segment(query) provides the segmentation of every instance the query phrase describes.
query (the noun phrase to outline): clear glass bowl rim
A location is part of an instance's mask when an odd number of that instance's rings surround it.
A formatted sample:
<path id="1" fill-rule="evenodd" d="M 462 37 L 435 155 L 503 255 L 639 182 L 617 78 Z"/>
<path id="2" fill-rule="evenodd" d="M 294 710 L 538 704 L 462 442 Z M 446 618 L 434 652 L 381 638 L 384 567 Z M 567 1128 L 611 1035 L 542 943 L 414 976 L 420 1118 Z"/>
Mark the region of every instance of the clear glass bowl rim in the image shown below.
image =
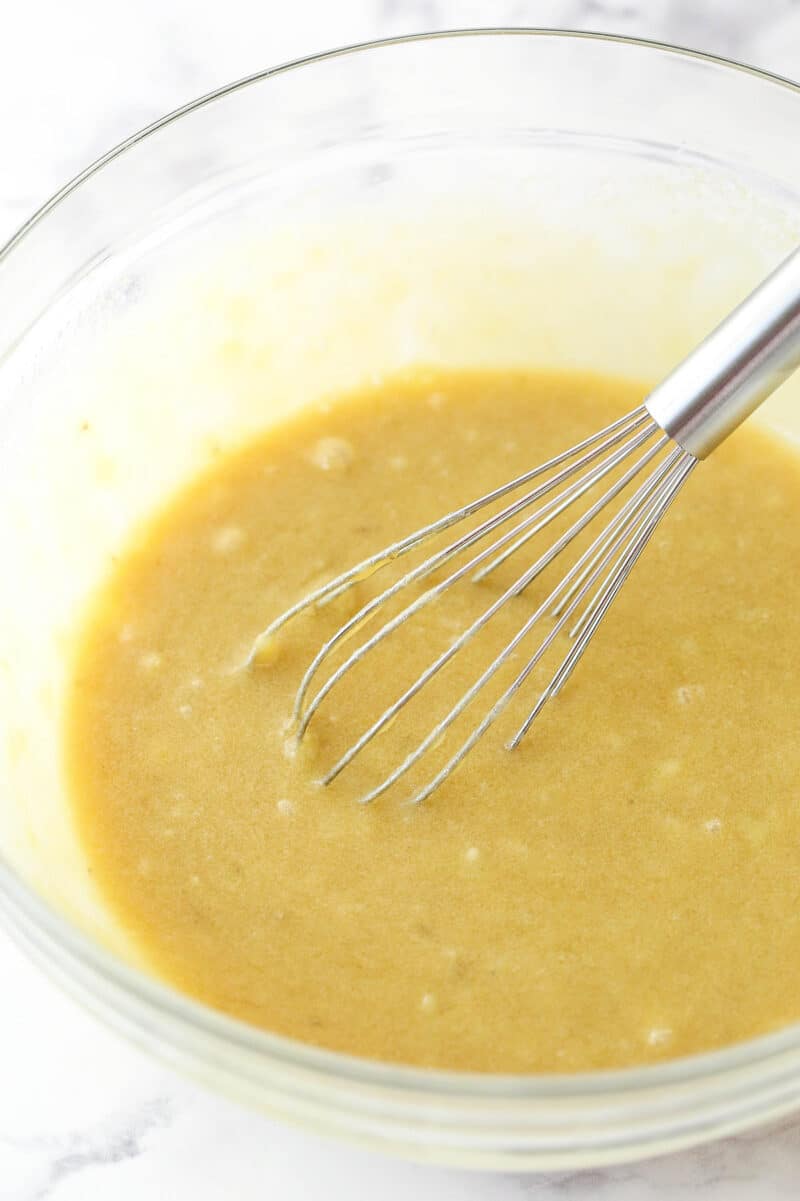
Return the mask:
<path id="1" fill-rule="evenodd" d="M 590 1102 L 603 1096 L 629 1096 L 673 1085 L 709 1082 L 800 1051 L 800 1023 L 736 1045 L 651 1066 L 565 1075 L 503 1075 L 423 1069 L 364 1059 L 323 1049 L 264 1031 L 211 1009 L 132 967 L 94 941 L 32 889 L 0 852 L 0 911 L 7 929 L 41 964 L 51 958 L 60 983 L 70 991 L 84 992 L 81 986 L 70 988 L 80 975 L 90 982 L 109 985 L 118 998 L 126 998 L 134 1024 L 157 1032 L 158 1025 L 188 1028 L 201 1038 L 259 1058 L 265 1070 L 278 1065 L 305 1070 L 326 1081 L 387 1087 L 393 1094 L 424 1095 L 465 1100 Z M 650 39 L 569 29 L 512 26 L 454 29 L 371 40 L 317 53 L 254 73 L 208 93 L 176 109 L 138 131 L 93 162 L 46 201 L 0 248 L 0 266 L 61 202 L 119 156 L 164 127 L 221 98 L 277 75 L 332 59 L 412 43 L 475 37 L 526 37 L 583 40 L 637 47 L 739 72 L 786 89 L 800 97 L 800 83 L 735 60 Z"/>

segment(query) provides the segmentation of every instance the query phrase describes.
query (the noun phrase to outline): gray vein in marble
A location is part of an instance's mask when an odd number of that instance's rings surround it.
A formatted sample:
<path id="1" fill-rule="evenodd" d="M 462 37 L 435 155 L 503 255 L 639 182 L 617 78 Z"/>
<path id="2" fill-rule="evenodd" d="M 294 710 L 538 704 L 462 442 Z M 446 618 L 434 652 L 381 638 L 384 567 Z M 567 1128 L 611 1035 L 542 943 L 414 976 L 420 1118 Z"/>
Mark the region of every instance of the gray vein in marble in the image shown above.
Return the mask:
<path id="1" fill-rule="evenodd" d="M 571 1201 L 634 1201 L 704 1191 L 716 1187 L 723 1198 L 737 1186 L 764 1187 L 763 1198 L 800 1197 L 800 1120 L 793 1116 L 766 1127 L 743 1133 L 735 1137 L 699 1146 L 677 1155 L 668 1155 L 647 1161 L 594 1170 L 544 1174 L 521 1180 L 522 1196 L 534 1201 L 538 1198 L 566 1198 Z"/>
<path id="2" fill-rule="evenodd" d="M 23 1191 L 15 1194 L 14 1201 L 48 1201 L 66 1180 L 87 1169 L 106 1167 L 139 1157 L 144 1153 L 148 1136 L 154 1131 L 167 1129 L 173 1119 L 175 1108 L 173 1101 L 166 1097 L 157 1097 L 138 1106 L 135 1110 L 115 1114 L 106 1121 L 85 1131 L 71 1132 L 62 1136 L 45 1135 L 22 1138 L 0 1135 L 0 1144 L 28 1157 L 36 1157 L 39 1161 L 36 1176 Z M 0 1199 L 4 1196 L 0 1181 Z"/>
<path id="3" fill-rule="evenodd" d="M 749 4 L 718 0 L 650 0 L 645 4 L 640 0 L 511 0 L 503 4 L 489 4 L 481 0 L 382 0 L 381 21 L 383 32 L 395 33 L 452 27 L 503 25 L 554 27 L 630 35 L 691 46 L 712 53 L 752 61 L 752 45 L 762 34 L 800 11 L 800 0 L 754 0 Z"/>

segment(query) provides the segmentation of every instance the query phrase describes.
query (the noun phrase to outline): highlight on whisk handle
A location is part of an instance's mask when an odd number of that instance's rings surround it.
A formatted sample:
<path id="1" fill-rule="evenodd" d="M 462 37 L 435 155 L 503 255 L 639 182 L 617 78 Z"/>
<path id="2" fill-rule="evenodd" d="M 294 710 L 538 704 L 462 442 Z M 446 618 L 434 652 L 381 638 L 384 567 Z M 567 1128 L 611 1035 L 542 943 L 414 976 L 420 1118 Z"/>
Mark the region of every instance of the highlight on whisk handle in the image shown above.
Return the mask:
<path id="1" fill-rule="evenodd" d="M 649 413 L 669 436 L 696 459 L 705 458 L 790 375 L 800 367 L 800 249 L 796 250 L 775 269 L 725 320 L 656 387 L 645 402 Z"/>

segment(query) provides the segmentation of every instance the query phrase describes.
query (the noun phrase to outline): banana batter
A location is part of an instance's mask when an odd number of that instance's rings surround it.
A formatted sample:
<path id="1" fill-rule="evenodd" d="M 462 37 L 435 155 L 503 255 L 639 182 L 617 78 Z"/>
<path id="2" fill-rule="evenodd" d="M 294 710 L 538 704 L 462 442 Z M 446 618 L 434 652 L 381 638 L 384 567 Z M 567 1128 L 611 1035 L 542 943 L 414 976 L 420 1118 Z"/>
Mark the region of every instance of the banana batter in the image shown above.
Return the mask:
<path id="1" fill-rule="evenodd" d="M 356 799 L 390 771 L 511 637 L 557 576 L 549 575 L 504 608 L 486 631 L 327 789 L 318 776 L 439 651 L 534 559 L 528 547 L 485 582 L 458 588 L 384 645 L 326 700 L 298 753 L 285 725 L 300 678 L 324 638 L 383 582 L 382 576 L 286 627 L 265 662 L 241 669 L 258 631 L 303 594 L 364 556 L 572 444 L 640 403 L 644 390 L 628 382 L 576 374 L 419 370 L 313 408 L 217 464 L 170 503 L 121 558 L 89 615 L 75 666 L 65 748 L 77 818 L 93 872 L 115 914 L 160 976 L 205 1003 L 276 1033 L 357 1055 L 415 1065 L 486 1072 L 567 1072 L 641 1064 L 728 1044 L 800 1020 L 800 457 L 786 445 L 745 427 L 693 474 L 609 614 L 575 676 L 513 754 L 503 748 L 555 666 L 548 661 L 456 775 L 419 807 L 405 803 L 499 695 L 504 676 L 419 770 L 368 807 Z"/>

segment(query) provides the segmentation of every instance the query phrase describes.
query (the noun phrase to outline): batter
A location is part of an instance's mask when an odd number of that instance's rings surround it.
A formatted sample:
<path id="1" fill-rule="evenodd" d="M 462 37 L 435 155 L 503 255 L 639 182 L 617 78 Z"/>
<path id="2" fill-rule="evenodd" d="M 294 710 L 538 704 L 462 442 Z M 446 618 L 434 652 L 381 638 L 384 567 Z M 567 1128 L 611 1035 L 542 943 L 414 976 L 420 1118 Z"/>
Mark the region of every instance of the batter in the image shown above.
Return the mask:
<path id="1" fill-rule="evenodd" d="M 222 462 L 176 497 L 121 558 L 90 613 L 74 672 L 65 743 L 75 809 L 92 871 L 119 920 L 162 978 L 219 1010 L 292 1038 L 374 1059 L 477 1072 L 567 1072 L 641 1064 L 733 1043 L 800 1019 L 800 605 L 800 458 L 790 448 L 746 427 L 696 471 L 623 590 L 575 676 L 513 755 L 502 749 L 554 665 L 549 662 L 455 776 L 418 808 L 403 803 L 471 727 L 468 721 L 407 780 L 366 808 L 354 799 L 388 773 L 518 628 L 553 576 L 513 602 L 410 710 L 326 790 L 317 784 L 320 772 L 533 557 L 524 551 L 487 582 L 457 590 L 381 651 L 324 703 L 299 754 L 285 726 L 299 679 L 324 638 L 377 588 L 377 582 L 286 627 L 268 661 L 240 668 L 259 630 L 291 603 L 351 563 L 584 437 L 641 402 L 642 388 L 588 375 L 418 371 L 312 409 Z M 503 678 L 470 717 L 473 725 L 502 686 Z"/>

